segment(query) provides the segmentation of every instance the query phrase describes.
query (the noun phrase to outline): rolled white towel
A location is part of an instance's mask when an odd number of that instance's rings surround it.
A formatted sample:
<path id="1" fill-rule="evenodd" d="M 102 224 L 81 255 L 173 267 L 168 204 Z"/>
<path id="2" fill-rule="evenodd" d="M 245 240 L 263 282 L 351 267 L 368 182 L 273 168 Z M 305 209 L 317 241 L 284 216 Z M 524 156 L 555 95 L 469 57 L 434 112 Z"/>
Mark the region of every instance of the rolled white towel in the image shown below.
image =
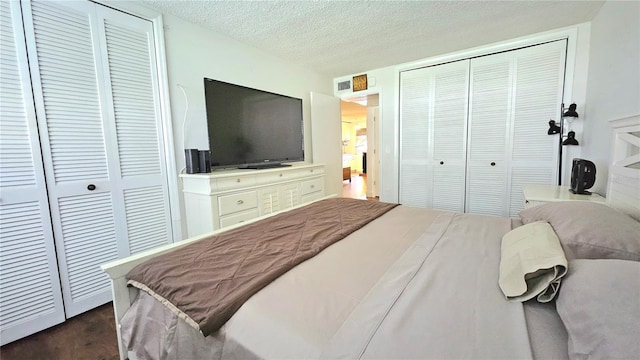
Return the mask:
<path id="1" fill-rule="evenodd" d="M 508 300 L 524 302 L 534 297 L 540 302 L 549 302 L 554 298 L 559 288 L 561 279 L 567 272 L 568 263 L 558 238 L 553 229 L 547 222 L 541 221 L 527 224 L 514 229 L 502 237 L 499 285 Z"/>

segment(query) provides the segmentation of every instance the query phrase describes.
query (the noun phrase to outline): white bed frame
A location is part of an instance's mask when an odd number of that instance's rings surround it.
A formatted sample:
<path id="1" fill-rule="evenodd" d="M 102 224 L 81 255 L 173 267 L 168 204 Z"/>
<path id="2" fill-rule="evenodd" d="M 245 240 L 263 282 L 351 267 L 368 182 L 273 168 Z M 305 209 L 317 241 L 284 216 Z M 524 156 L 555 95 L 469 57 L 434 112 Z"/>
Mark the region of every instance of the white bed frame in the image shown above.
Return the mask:
<path id="1" fill-rule="evenodd" d="M 306 203 L 269 214 L 218 230 L 146 251 L 142 252 L 138 254 L 101 265 L 101 269 L 106 272 L 110 279 L 112 288 L 114 314 L 115 318 L 120 359 L 135 359 L 134 354 L 128 354 L 122 343 L 121 330 L 121 326 L 120 322 L 124 315 L 138 295 L 138 289 L 133 287 L 128 287 L 126 277 L 129 271 L 139 264 L 149 259 L 187 245 L 220 233 L 253 223 L 272 216 L 299 208 L 311 204 Z M 312 201 L 314 202 L 334 197 L 336 195 L 331 195 Z"/>
<path id="2" fill-rule="evenodd" d="M 607 192 L 607 200 L 610 205 L 619 209 L 640 221 L 640 115 L 609 121 L 613 129 L 612 152 L 611 165 L 609 169 L 609 174 Z"/>
<path id="3" fill-rule="evenodd" d="M 607 196 L 607 203 L 611 206 L 621 210 L 640 221 L 640 115 L 611 121 L 613 129 L 613 143 L 612 160 L 609 173 Z M 119 349 L 121 359 L 134 358 L 122 345 L 120 321 L 136 297 L 138 290 L 127 286 L 125 276 L 132 268 L 148 259 L 203 239 L 212 235 L 228 230 L 303 206 L 297 207 L 278 212 L 237 225 L 151 250 L 126 258 L 102 265 L 101 268 L 109 275 L 112 284 L 113 302 Z"/>

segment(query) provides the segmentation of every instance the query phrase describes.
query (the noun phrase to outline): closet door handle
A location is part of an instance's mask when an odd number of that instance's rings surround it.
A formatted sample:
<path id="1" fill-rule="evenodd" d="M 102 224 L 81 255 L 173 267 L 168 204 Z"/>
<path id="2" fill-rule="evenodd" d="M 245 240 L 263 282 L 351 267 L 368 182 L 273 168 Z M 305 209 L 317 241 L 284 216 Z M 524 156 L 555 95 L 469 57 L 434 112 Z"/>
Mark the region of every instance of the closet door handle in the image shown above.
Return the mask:
<path id="1" fill-rule="evenodd" d="M 444 161 L 440 161 L 439 164 L 442 165 L 444 164 Z"/>
<path id="2" fill-rule="evenodd" d="M 491 166 L 495 166 L 497 164 L 495 162 L 491 162 L 490 164 Z"/>
<path id="3" fill-rule="evenodd" d="M 93 184 L 89 184 L 87 187 L 87 190 L 92 191 L 94 191 L 96 188 L 97 187 Z"/>

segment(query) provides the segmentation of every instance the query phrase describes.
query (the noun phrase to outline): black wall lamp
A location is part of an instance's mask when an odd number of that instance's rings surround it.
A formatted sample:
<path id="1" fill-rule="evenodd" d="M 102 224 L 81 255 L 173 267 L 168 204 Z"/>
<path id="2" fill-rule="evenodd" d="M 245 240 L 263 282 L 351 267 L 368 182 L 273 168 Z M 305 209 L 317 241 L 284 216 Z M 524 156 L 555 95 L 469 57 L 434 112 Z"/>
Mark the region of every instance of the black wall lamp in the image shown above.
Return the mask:
<path id="1" fill-rule="evenodd" d="M 575 138 L 575 132 L 573 131 L 571 126 L 573 121 L 579 117 L 578 113 L 576 111 L 576 104 L 574 103 L 569 106 L 569 108 L 564 111 L 564 105 L 563 108 L 564 112 L 562 116 L 563 123 L 566 121 L 569 125 L 569 130 L 566 136 L 566 139 L 562 143 L 562 145 L 579 145 L 578 141 Z"/>
<path id="2" fill-rule="evenodd" d="M 549 123 L 548 135 L 562 134 L 560 139 L 561 145 L 579 145 L 578 141 L 575 138 L 575 132 L 573 131 L 571 126 L 573 121 L 579 117 L 578 113 L 576 111 L 576 104 L 574 103 L 567 108 L 566 109 L 562 103 L 562 119 L 559 124 L 554 120 L 550 120 Z M 564 124 L 565 122 L 569 124 L 568 128 L 569 131 L 564 135 Z"/>
<path id="3" fill-rule="evenodd" d="M 561 110 L 562 117 L 559 123 L 552 119 L 549 123 L 548 135 L 560 134 L 559 139 L 559 162 L 558 185 L 561 185 L 562 171 L 562 146 L 580 145 L 579 144 L 575 137 L 575 131 L 572 130 L 572 122 L 579 117 L 578 113 L 576 111 L 577 104 L 573 103 L 566 109 L 562 103 Z M 565 122 L 568 123 L 568 131 L 565 135 Z"/>

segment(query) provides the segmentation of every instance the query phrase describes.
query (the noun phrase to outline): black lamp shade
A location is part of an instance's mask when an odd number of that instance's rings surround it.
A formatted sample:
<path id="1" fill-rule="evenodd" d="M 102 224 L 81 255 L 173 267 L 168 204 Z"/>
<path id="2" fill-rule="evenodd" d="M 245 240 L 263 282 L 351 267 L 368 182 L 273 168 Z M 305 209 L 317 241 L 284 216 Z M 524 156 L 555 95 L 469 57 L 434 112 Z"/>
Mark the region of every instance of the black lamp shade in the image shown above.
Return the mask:
<path id="1" fill-rule="evenodd" d="M 548 135 L 551 135 L 560 133 L 561 129 L 559 125 L 558 126 L 554 120 L 550 120 L 549 123 Z"/>
<path id="2" fill-rule="evenodd" d="M 575 138 L 575 133 L 574 131 L 570 131 L 567 133 L 567 137 L 562 143 L 562 145 L 579 145 L 578 141 Z"/>
<path id="3" fill-rule="evenodd" d="M 576 111 L 576 107 L 577 107 L 575 103 L 574 103 L 570 105 L 568 109 L 563 115 L 563 117 L 571 117 L 578 118 L 579 116 L 577 112 Z"/>

